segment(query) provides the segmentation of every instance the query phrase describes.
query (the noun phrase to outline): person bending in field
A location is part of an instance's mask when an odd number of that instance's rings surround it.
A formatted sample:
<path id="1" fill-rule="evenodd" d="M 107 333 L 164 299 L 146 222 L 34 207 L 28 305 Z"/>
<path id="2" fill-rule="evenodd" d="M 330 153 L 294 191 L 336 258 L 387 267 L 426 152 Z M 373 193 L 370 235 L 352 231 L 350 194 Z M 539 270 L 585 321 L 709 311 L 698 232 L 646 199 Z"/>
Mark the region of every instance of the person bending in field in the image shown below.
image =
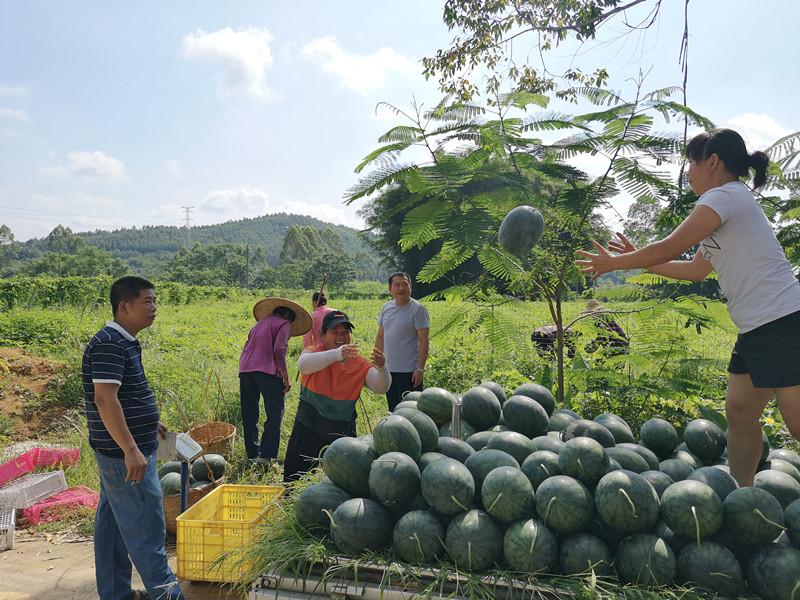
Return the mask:
<path id="1" fill-rule="evenodd" d="M 312 296 L 312 311 L 311 315 L 312 321 L 312 327 L 302 338 L 304 348 L 318 344 L 321 340 L 321 330 L 323 318 L 330 312 L 334 310 L 326 305 L 328 300 L 324 292 L 314 292 Z"/>
<path id="2" fill-rule="evenodd" d="M 612 318 L 611 313 L 608 309 L 595 299 L 588 300 L 585 308 L 582 312 L 583 315 L 593 315 L 593 320 L 595 327 L 604 331 L 587 344 L 586 351 L 592 353 L 599 349 L 603 350 L 605 354 L 610 356 L 628 352 L 629 345 L 629 341 L 625 332 L 619 324 Z"/>
<path id="3" fill-rule="evenodd" d="M 292 388 L 286 365 L 286 357 L 289 337 L 303 334 L 310 330 L 312 322 L 310 315 L 301 306 L 287 299 L 273 297 L 260 300 L 252 310 L 257 323 L 251 328 L 241 354 L 239 363 L 240 403 L 245 451 L 249 462 L 264 465 L 277 458 L 279 447 L 285 395 Z M 259 400 L 263 397 L 266 418 L 260 439 L 258 430 L 259 412 Z"/>
<path id="4" fill-rule="evenodd" d="M 354 327 L 346 314 L 340 311 L 331 311 L 325 317 L 322 324 L 322 341 L 315 346 L 306 348 L 298 358 L 298 368 L 301 374 L 300 400 L 292 432 L 288 442 L 284 464 L 284 481 L 289 482 L 297 479 L 316 465 L 322 449 L 339 437 L 356 435 L 356 403 L 364 386 L 379 394 L 385 394 L 391 384 L 391 377 L 382 351 L 374 347 L 370 361 L 359 355 L 357 345 L 351 343 L 351 332 Z"/>
<path id="5" fill-rule="evenodd" d="M 156 453 L 159 433 L 163 438 L 166 429 L 159 421 L 159 411 L 154 394 L 150 388 L 142 364 L 142 349 L 136 337 L 138 333 L 152 324 L 157 316 L 156 296 L 153 284 L 139 277 L 128 276 L 115 281 L 111 287 L 110 296 L 113 318 L 87 344 L 82 357 L 82 375 L 89 442 L 94 451 L 99 473 L 100 493 L 94 524 L 94 550 L 97 592 L 101 600 L 144 600 L 150 598 L 182 600 L 184 596 L 168 563 L 164 544 L 166 532 L 161 489 L 156 466 Z M 136 568 L 147 590 L 131 590 L 132 563 Z"/>
<path id="6" fill-rule="evenodd" d="M 754 189 L 764 186 L 769 160 L 763 152 L 748 153 L 741 135 L 729 129 L 712 129 L 693 138 L 686 147 L 686 155 L 689 161 L 688 179 L 692 188 L 700 197 L 693 211 L 668 237 L 637 250 L 624 235 L 618 234 L 619 240 L 610 242 L 608 250 L 595 241 L 596 253 L 579 250 L 584 259 L 575 261 L 582 271 L 596 278 L 609 271 L 645 268 L 664 277 L 701 282 L 713 269 L 717 275 L 720 287 L 727 300 L 727 309 L 739 332 L 730 360 L 726 409 L 728 424 L 728 457 L 731 473 L 742 486 L 751 486 L 761 454 L 762 439 L 760 416 L 774 393 L 787 426 L 795 439 L 800 439 L 800 286 L 767 218 L 751 191 L 741 180 L 754 169 Z M 699 247 L 692 260 L 672 260 L 698 243 Z"/>

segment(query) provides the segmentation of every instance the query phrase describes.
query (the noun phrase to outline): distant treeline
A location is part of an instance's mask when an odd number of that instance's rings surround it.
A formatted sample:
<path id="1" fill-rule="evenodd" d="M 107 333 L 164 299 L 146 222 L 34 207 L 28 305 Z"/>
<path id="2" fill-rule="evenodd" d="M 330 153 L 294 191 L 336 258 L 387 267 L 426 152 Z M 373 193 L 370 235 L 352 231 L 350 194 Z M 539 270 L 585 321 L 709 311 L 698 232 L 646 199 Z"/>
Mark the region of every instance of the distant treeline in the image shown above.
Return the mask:
<path id="1" fill-rule="evenodd" d="M 60 225 L 44 238 L 16 243 L 12 230 L 0 224 L 0 275 L 98 276 L 105 275 L 113 276 L 133 272 L 148 277 L 197 285 L 231 285 L 245 287 L 314 287 L 326 271 L 333 286 L 356 280 L 382 280 L 388 271 L 372 248 L 370 235 L 344 226 L 328 224 L 313 218 L 299 215 L 278 214 L 187 229 L 177 227 L 159 226 L 78 233 Z"/>
<path id="2" fill-rule="evenodd" d="M 74 306 L 91 308 L 95 305 L 108 304 L 109 289 L 115 277 L 109 276 L 85 277 L 16 276 L 0 280 L 0 311 L 18 308 L 44 308 Z M 246 298 L 257 298 L 265 296 L 277 296 L 295 298 L 307 298 L 306 304 L 310 304 L 311 290 L 299 288 L 261 288 L 248 290 L 233 286 L 189 285 L 175 282 L 155 280 L 155 285 L 159 304 L 172 305 L 190 304 L 210 300 L 224 300 L 239 301 Z M 386 286 L 375 281 L 365 281 L 354 284 L 346 293 L 349 299 L 375 299 L 387 297 Z"/>

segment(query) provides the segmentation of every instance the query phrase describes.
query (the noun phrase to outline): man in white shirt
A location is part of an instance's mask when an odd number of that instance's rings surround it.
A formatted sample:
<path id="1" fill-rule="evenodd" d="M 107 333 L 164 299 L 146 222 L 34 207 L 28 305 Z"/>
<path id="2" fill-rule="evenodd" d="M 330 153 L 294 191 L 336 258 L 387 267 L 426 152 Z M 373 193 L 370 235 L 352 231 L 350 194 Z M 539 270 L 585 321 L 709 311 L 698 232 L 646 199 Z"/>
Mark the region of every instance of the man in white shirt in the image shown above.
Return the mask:
<path id="1" fill-rule="evenodd" d="M 412 286 L 410 276 L 404 272 L 395 272 L 388 278 L 389 290 L 392 300 L 383 305 L 378 321 L 379 327 L 374 346 L 385 353 L 387 364 L 392 377 L 392 383 L 387 393 L 388 410 L 392 412 L 406 391 L 422 390 L 425 365 L 428 356 L 430 320 L 426 308 L 419 302 L 411 297 Z"/>

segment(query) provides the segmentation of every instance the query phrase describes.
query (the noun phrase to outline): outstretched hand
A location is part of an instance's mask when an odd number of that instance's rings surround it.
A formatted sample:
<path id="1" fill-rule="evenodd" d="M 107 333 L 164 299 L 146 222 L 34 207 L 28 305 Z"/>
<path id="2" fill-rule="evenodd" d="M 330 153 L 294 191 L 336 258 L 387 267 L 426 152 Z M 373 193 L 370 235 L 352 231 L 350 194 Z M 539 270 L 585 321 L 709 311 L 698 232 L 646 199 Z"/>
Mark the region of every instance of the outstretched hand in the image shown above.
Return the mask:
<path id="1" fill-rule="evenodd" d="M 380 369 L 384 367 L 385 363 L 385 355 L 381 350 L 376 347 L 374 347 L 371 354 L 371 361 L 374 366 Z"/>
<path id="2" fill-rule="evenodd" d="M 359 348 L 357 344 L 347 344 L 342 346 L 342 360 L 354 359 L 359 356 Z"/>
<path id="3" fill-rule="evenodd" d="M 620 254 L 624 254 L 636 251 L 637 249 L 623 233 L 617 232 L 616 234 L 619 239 L 619 241 L 611 239 L 608 244 L 608 249 Z"/>
<path id="4" fill-rule="evenodd" d="M 598 254 L 583 250 L 577 250 L 577 253 L 585 257 L 585 260 L 575 260 L 574 263 L 581 268 L 579 269 L 584 273 L 591 276 L 594 281 L 601 275 L 608 272 L 614 271 L 613 260 L 614 256 L 608 250 L 595 240 L 591 241 Z"/>

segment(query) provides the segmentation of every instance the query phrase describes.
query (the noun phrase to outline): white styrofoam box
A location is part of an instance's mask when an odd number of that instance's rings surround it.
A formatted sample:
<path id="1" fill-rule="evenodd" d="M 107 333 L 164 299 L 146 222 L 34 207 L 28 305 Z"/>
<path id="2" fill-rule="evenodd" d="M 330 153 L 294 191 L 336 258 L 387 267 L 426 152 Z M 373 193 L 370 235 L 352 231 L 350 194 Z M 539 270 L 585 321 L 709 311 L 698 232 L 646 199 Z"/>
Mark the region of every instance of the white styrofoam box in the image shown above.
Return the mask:
<path id="1" fill-rule="evenodd" d="M 0 506 L 12 505 L 18 509 L 27 508 L 38 502 L 64 490 L 67 488 L 64 472 L 59 470 L 45 473 L 36 473 L 23 476 L 0 488 Z"/>
<path id="2" fill-rule="evenodd" d="M 15 519 L 16 511 L 12 509 L 10 510 L 0 510 L 0 550 L 13 549 L 15 537 Z"/>

